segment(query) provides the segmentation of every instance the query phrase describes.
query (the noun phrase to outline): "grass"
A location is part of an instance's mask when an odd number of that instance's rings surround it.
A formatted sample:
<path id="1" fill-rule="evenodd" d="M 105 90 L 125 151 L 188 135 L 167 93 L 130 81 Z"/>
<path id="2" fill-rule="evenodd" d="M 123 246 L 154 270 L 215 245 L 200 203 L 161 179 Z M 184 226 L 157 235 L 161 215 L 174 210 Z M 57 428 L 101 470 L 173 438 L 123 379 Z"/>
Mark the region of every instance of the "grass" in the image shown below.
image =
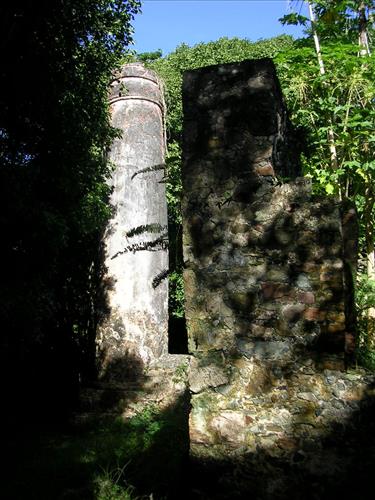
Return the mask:
<path id="1" fill-rule="evenodd" d="M 148 406 L 127 422 L 117 418 L 93 420 L 83 424 L 46 430 L 28 429 L 15 433 L 8 439 L 5 451 L 9 468 L 3 481 L 0 486 L 0 497 L 6 499 L 56 499 L 135 500 L 149 498 L 153 500 L 182 497 L 178 493 L 183 477 L 184 466 L 188 450 L 187 413 L 183 403 L 162 413 L 154 406 Z"/>

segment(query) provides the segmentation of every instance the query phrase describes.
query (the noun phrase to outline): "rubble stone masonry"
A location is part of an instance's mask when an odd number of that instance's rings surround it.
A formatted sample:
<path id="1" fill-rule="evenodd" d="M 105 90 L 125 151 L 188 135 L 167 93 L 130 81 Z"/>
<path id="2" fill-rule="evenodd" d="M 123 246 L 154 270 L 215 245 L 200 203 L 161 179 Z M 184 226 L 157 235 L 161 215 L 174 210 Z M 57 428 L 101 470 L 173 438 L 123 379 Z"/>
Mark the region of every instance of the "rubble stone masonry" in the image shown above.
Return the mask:
<path id="1" fill-rule="evenodd" d="M 183 207 L 186 314 L 190 352 L 193 356 L 190 371 L 190 389 L 192 393 L 190 423 L 191 457 L 216 460 L 262 452 L 280 458 L 319 449 L 324 438 L 339 421 L 343 426 L 353 412 L 353 402 L 359 401 L 366 386 L 344 372 L 346 343 L 349 347 L 353 337 L 353 318 L 346 312 L 352 308 L 351 269 L 355 267 L 356 251 L 355 211 L 331 197 L 320 197 L 312 194 L 309 180 L 300 177 L 297 146 L 293 138 L 272 60 L 264 59 L 202 68 L 185 73 L 183 92 L 184 98 L 184 122 Z"/>

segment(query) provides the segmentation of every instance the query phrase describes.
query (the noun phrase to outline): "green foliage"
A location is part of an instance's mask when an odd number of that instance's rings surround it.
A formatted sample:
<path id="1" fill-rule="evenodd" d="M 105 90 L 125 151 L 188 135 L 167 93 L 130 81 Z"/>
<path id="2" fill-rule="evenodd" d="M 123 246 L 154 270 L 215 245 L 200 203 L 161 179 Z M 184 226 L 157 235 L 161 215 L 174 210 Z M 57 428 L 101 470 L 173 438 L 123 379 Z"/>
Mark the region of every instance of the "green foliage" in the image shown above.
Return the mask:
<path id="1" fill-rule="evenodd" d="M 173 378 L 173 382 L 178 383 L 187 381 L 188 373 L 188 365 L 185 363 L 181 363 L 183 364 L 178 365 L 175 371 Z"/>
<path id="2" fill-rule="evenodd" d="M 164 83 L 167 109 L 166 120 L 168 144 L 168 151 L 166 159 L 166 185 L 169 217 L 170 257 L 171 272 L 169 276 L 170 296 L 169 300 L 170 314 L 175 317 L 180 318 L 184 317 L 184 300 L 182 270 L 181 233 L 182 235 L 181 198 L 182 194 L 181 169 L 182 99 L 181 92 L 183 75 L 185 71 L 209 65 L 240 61 L 253 58 L 273 57 L 280 52 L 292 46 L 292 38 L 287 36 L 280 36 L 267 40 L 261 40 L 255 43 L 237 38 L 222 38 L 214 42 L 201 43 L 191 47 L 185 44 L 180 45 L 176 50 L 167 56 L 150 62 L 149 66 L 158 73 Z"/>
<path id="3" fill-rule="evenodd" d="M 374 343 L 375 323 L 375 319 L 372 312 L 375 305 L 375 280 L 369 278 L 366 273 L 360 273 L 357 278 L 356 301 L 356 305 L 358 325 L 357 359 L 362 365 L 372 370 L 375 370 L 375 348 Z"/>
<path id="4" fill-rule="evenodd" d="M 131 485 L 125 486 L 124 471 L 125 467 L 122 468 L 118 467 L 112 470 L 105 470 L 94 479 L 94 484 L 95 486 L 94 493 L 96 500 L 136 500 L 141 498 L 134 495 L 135 488 Z"/>
<path id="5" fill-rule="evenodd" d="M 276 59 L 280 79 L 293 122 L 307 132 L 307 153 L 304 158 L 305 173 L 309 174 L 327 193 L 345 193 L 347 197 L 355 197 L 364 193 L 367 187 L 372 184 L 375 165 L 370 145 L 375 139 L 372 132 L 375 121 L 375 111 L 372 104 L 375 96 L 374 74 L 375 57 L 366 58 L 366 65 L 357 55 L 357 47 L 350 44 L 337 43 L 325 44 L 322 49 L 326 70 L 326 75 L 320 75 L 313 47 L 307 40 L 304 44 L 297 43 L 293 50 L 281 53 Z M 330 122 L 335 133 L 335 141 L 338 158 L 338 168 L 332 170 L 328 153 L 327 130 Z"/>
<path id="6" fill-rule="evenodd" d="M 130 422 L 134 440 L 138 440 L 139 441 L 138 445 L 143 452 L 153 445 L 156 436 L 167 423 L 161 419 L 160 419 L 158 406 L 151 404 L 142 409 L 136 416 L 132 418 Z"/>
<path id="7" fill-rule="evenodd" d="M 181 209 L 181 198 L 182 194 L 181 173 L 181 145 L 175 140 L 171 140 L 168 144 L 168 149 L 166 157 L 166 191 L 168 207 L 168 215 L 171 222 L 177 224 L 182 224 Z"/>
<path id="8" fill-rule="evenodd" d="M 2 237 L 0 260 L 7 263 L 0 292 L 2 324 L 5 334 L 2 340 L 12 355 L 6 357 L 25 368 L 25 378 L 33 387 L 40 387 L 59 378 L 62 385 L 53 391 L 63 401 L 63 393 L 74 379 L 78 379 L 78 366 L 92 352 L 93 334 L 98 317 L 99 279 L 103 271 L 98 253 L 100 234 L 109 214 L 108 203 L 109 188 L 106 184 L 111 168 L 106 159 L 106 152 L 118 132 L 111 127 L 108 106 L 108 84 L 114 69 L 119 65 L 131 38 L 131 22 L 139 7 L 139 0 L 75 0 L 40 2 L 22 1 L 3 5 L 0 21 L 3 57 L 0 81 L 3 90 L 0 99 L 0 180 L 3 205 L 0 220 Z"/>
<path id="9" fill-rule="evenodd" d="M 374 12 L 374 0 L 316 0 L 312 2 L 317 19 L 316 28 L 321 40 L 331 40 L 334 38 L 355 44 L 358 44 L 358 29 L 359 28 L 358 17 L 359 9 L 363 7 L 366 18 L 370 18 Z M 371 31 L 371 22 L 368 27 Z"/>
<path id="10" fill-rule="evenodd" d="M 296 12 L 292 12 L 288 14 L 279 19 L 280 22 L 284 25 L 300 25 L 298 24 L 306 25 L 308 21 L 308 18 L 299 14 L 298 15 Z"/>
<path id="11" fill-rule="evenodd" d="M 374 0 L 315 0 L 309 2 L 312 6 L 316 18 L 315 29 L 320 39 L 324 44 L 325 40 L 331 41 L 335 39 L 345 43 L 358 43 L 358 11 L 362 7 L 366 16 L 370 21 L 368 28 L 372 32 L 372 27 L 374 8 Z M 296 12 L 291 12 L 278 20 L 283 24 L 294 25 L 300 24 L 306 27 L 306 34 L 311 35 L 311 27 L 308 18 Z"/>
<path id="12" fill-rule="evenodd" d="M 329 194 L 337 194 L 351 198 L 362 197 L 368 189 L 372 190 L 373 174 L 375 166 L 372 145 L 374 138 L 375 111 L 373 106 L 375 95 L 374 69 L 375 57 L 358 57 L 358 12 L 360 5 L 365 6 L 368 14 L 373 7 L 373 2 L 320 0 L 312 3 L 317 17 L 314 27 L 323 40 L 321 50 L 326 74 L 320 74 L 318 63 L 312 39 L 297 41 L 292 49 L 279 54 L 276 59 L 281 82 L 294 123 L 307 132 L 308 149 L 304 164 L 306 173 L 312 176 L 319 186 Z M 333 131 L 337 157 L 337 168 L 332 169 L 328 148 L 327 133 L 330 127 Z M 358 208 L 362 214 L 364 204 L 359 201 Z"/>
<path id="13" fill-rule="evenodd" d="M 183 318 L 185 314 L 184 311 L 184 286 L 182 273 L 182 269 L 177 269 L 169 274 L 169 308 L 170 312 L 174 317 L 179 318 Z"/>
<path id="14" fill-rule="evenodd" d="M 167 228 L 158 223 L 152 223 L 150 224 L 149 224 L 138 226 L 126 232 L 126 235 L 128 238 L 145 233 L 146 232 L 155 233 L 159 233 Z"/>
<path id="15" fill-rule="evenodd" d="M 281 82 L 293 122 L 305 132 L 307 147 L 303 160 L 304 172 L 313 179 L 316 190 L 350 199 L 356 203 L 360 227 L 360 253 L 362 270 L 373 259 L 374 251 L 375 158 L 373 151 L 375 123 L 375 55 L 362 50 L 358 43 L 359 34 L 373 31 L 368 19 L 374 9 L 374 1 L 344 0 L 340 1 L 321 0 L 312 2 L 316 17 L 313 28 L 321 40 L 321 52 L 325 73 L 320 72 L 312 38 L 295 42 L 293 49 L 279 54 L 276 59 Z M 359 336 L 358 343 L 358 358 L 367 366 L 375 367 L 375 332 L 372 309 L 375 305 L 374 283 L 373 276 L 360 274 L 358 278 L 357 303 Z M 336 150 L 336 161 L 332 162 L 329 147 L 330 133 Z M 370 265 L 367 272 L 372 273 Z"/>
<path id="16" fill-rule="evenodd" d="M 149 63 L 156 60 L 161 58 L 162 57 L 162 53 L 161 49 L 156 50 L 158 51 L 140 53 L 136 54 L 135 58 L 139 61 L 145 63 Z"/>
<path id="17" fill-rule="evenodd" d="M 358 315 L 361 317 L 366 317 L 369 309 L 374 307 L 375 301 L 375 281 L 369 278 L 366 273 L 358 274 L 357 281 L 356 306 Z"/>
<path id="18" fill-rule="evenodd" d="M 247 59 L 269 57 L 273 57 L 281 51 L 292 45 L 292 37 L 282 35 L 271 39 L 252 42 L 248 40 L 236 38 L 222 38 L 214 42 L 201 43 L 191 47 L 182 43 L 174 52 L 163 58 L 157 60 L 149 66 L 160 75 L 165 84 L 167 109 L 167 130 L 169 140 L 180 140 L 182 128 L 182 101 L 181 97 L 182 81 L 182 76 L 185 71 L 209 65 L 240 61 Z"/>
<path id="19" fill-rule="evenodd" d="M 26 425 L 3 442 L 4 453 L 12 467 L 9 473 L 0 485 L 0 494 L 2 498 L 28 498 L 31 490 L 34 498 L 49 500 L 53 498 L 67 498 L 107 500 L 145 500 L 151 498 L 177 498 L 181 487 L 181 475 L 183 471 L 183 464 L 188 450 L 187 405 L 182 401 L 175 406 L 162 411 L 152 404 L 141 407 L 133 417 L 126 420 L 113 417 L 93 419 L 64 428 L 59 427 L 41 431 Z"/>

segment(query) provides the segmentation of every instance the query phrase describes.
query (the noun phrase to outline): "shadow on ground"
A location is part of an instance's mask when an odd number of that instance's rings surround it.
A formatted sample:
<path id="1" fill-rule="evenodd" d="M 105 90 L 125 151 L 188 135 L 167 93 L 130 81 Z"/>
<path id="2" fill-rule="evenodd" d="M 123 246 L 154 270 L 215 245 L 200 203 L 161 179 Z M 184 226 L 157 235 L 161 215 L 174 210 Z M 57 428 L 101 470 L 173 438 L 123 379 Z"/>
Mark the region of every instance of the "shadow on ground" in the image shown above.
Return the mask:
<path id="1" fill-rule="evenodd" d="M 369 396 L 363 399 L 357 412 L 353 412 L 351 420 L 344 425 L 339 422 L 333 427 L 331 433 L 315 442 L 312 450 L 310 441 L 301 439 L 301 446 L 298 450 L 292 449 L 281 457 L 277 448 L 258 449 L 253 454 L 240 451 L 226 460 L 188 461 L 188 429 L 189 395 L 185 394 L 173 405 L 160 412 L 155 405 L 147 406 L 133 417 L 125 421 L 115 415 L 89 419 L 79 422 L 38 427 L 25 421 L 23 426 L 7 434 L 3 441 L 3 453 L 6 463 L 0 489 L 1 498 L 12 499 L 135 499 L 142 495 L 155 500 L 170 499 L 222 500 L 233 499 L 327 500 L 335 498 L 346 499 L 355 497 L 362 500 L 373 499 L 373 474 L 375 463 L 375 399 Z"/>
<path id="2" fill-rule="evenodd" d="M 160 412 L 155 405 L 147 406 L 133 417 L 125 421 L 115 415 L 88 419 L 78 422 L 42 429 L 25 425 L 5 440 L 4 454 L 7 464 L 5 476 L 7 480 L 1 483 L 0 494 L 3 499 L 102 499 L 117 498 L 132 499 L 142 495 L 153 494 L 153 498 L 179 498 L 179 491 L 185 491 L 184 476 L 187 467 L 188 445 L 188 435 L 187 420 L 189 401 L 187 395 L 183 395 L 175 404 Z"/>

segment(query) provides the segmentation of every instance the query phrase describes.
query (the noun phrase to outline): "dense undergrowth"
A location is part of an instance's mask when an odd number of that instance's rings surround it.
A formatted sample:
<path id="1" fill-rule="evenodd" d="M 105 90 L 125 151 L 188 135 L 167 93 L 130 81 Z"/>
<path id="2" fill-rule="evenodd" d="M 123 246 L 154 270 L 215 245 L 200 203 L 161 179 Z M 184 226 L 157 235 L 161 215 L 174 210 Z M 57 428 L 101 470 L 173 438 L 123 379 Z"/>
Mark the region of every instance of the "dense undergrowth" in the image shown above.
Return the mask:
<path id="1" fill-rule="evenodd" d="M 26 425 L 24 429 L 20 429 L 5 440 L 5 454 L 9 468 L 0 486 L 0 494 L 2 498 L 47 500 L 56 499 L 131 500 L 150 498 L 157 499 L 178 497 L 177 492 L 183 485 L 182 473 L 186 461 L 188 448 L 186 413 L 186 405 L 182 404 L 161 413 L 155 406 L 150 405 L 127 421 L 117 418 L 96 419 L 84 423 L 39 429 L 31 428 Z"/>
<path id="2" fill-rule="evenodd" d="M 70 401 L 72 388 L 92 375 L 90 357 L 94 357 L 94 334 L 99 315 L 97 303 L 102 276 L 97 247 L 103 225 L 109 214 L 107 180 L 111 170 L 105 160 L 105 153 L 117 132 L 110 127 L 107 103 L 107 85 L 112 71 L 118 65 L 131 36 L 130 23 L 139 6 L 139 2 L 102 2 L 69 0 L 65 2 L 42 2 L 37 7 L 26 1 L 7 5 L 2 16 L 4 58 L 0 78 L 7 91 L 2 94 L 0 123 L 2 198 L 2 262 L 6 263 L 1 291 L 3 376 L 15 407 L 4 398 L 6 412 L 24 414 L 17 427 L 4 426 L 3 455 L 7 461 L 0 486 L 0 497 L 7 499 L 62 499 L 133 500 L 141 498 L 183 498 L 188 448 L 187 410 L 184 403 L 163 413 L 149 406 L 127 422 L 115 418 L 72 425 L 52 425 L 29 414 L 41 412 L 39 402 L 51 406 L 52 399 Z M 357 47 L 337 42 L 325 45 L 323 52 L 331 72 L 324 78 L 318 76 L 311 39 L 296 44 L 287 36 L 253 43 L 247 40 L 225 39 L 192 47 L 182 45 L 167 57 L 147 63 L 161 75 L 166 87 L 168 151 L 167 180 L 171 243 L 171 316 L 183 317 L 183 304 L 180 203 L 182 190 L 180 178 L 182 121 L 181 84 L 183 71 L 202 66 L 259 57 L 277 58 L 284 92 L 295 123 L 311 129 L 305 166 L 328 194 L 339 188 L 356 200 L 363 228 L 373 228 L 374 210 L 374 55 L 364 65 L 357 57 Z M 375 370 L 374 326 L 368 312 L 375 303 L 375 283 L 365 277 L 359 279 L 357 291 L 358 333 L 357 360 Z M 326 117 L 331 117 L 341 138 L 337 144 L 342 161 L 341 168 L 330 172 L 321 161 L 326 152 Z M 24 74 L 32 75 L 25 84 Z"/>
<path id="3" fill-rule="evenodd" d="M 166 121 L 168 142 L 167 167 L 167 192 L 171 241 L 170 314 L 179 317 L 183 315 L 182 253 L 178 241 L 172 241 L 175 234 L 178 240 L 181 230 L 181 215 L 180 206 L 183 189 L 181 181 L 182 105 L 181 89 L 184 71 L 214 64 L 269 57 L 274 60 L 291 120 L 303 147 L 302 162 L 304 174 L 312 179 L 314 191 L 347 200 L 356 206 L 359 226 L 359 243 L 360 271 L 356 278 L 356 308 L 358 320 L 357 328 L 356 362 L 368 368 L 375 369 L 375 330 L 374 326 L 375 282 L 373 275 L 365 268 L 374 256 L 374 179 L 375 165 L 372 145 L 374 141 L 374 68 L 375 60 L 373 52 L 364 59 L 358 57 L 358 28 L 354 18 L 351 28 L 343 34 L 336 26 L 326 25 L 324 18 L 320 23 L 322 42 L 321 49 L 326 71 L 324 75 L 320 74 L 311 33 L 305 38 L 298 40 L 285 36 L 254 42 L 248 40 L 222 38 L 214 42 L 198 44 L 192 47 L 182 44 L 173 52 L 165 57 L 159 52 L 147 54 L 141 59 L 159 74 L 165 86 L 167 109 Z M 337 162 L 335 169 L 331 166 L 327 138 L 327 124 L 333 125 Z M 341 6 L 336 14 L 340 17 L 345 6 Z"/>

